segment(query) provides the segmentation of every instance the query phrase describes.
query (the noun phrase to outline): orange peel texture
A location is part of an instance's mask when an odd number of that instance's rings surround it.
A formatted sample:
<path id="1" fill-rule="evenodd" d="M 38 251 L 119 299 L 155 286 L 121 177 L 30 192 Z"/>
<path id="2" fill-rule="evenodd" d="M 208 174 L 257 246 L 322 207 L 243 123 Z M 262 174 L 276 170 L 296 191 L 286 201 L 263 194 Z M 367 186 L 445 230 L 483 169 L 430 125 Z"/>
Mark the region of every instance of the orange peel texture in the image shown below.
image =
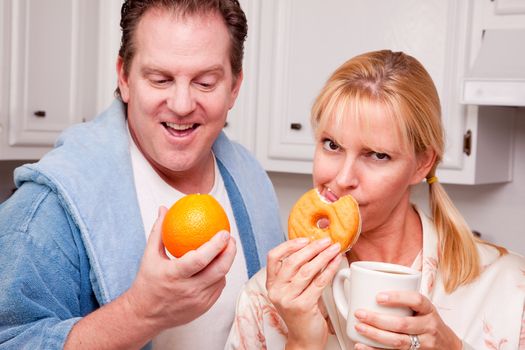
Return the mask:
<path id="1" fill-rule="evenodd" d="M 230 231 L 230 224 L 227 215 L 222 207 L 214 197 L 208 194 L 190 194 L 183 197 L 173 204 L 167 212 L 162 225 L 162 240 L 167 250 L 174 256 L 178 258 L 182 256 L 189 251 L 197 249 L 203 244 L 208 241 L 217 233 L 222 230 Z"/>

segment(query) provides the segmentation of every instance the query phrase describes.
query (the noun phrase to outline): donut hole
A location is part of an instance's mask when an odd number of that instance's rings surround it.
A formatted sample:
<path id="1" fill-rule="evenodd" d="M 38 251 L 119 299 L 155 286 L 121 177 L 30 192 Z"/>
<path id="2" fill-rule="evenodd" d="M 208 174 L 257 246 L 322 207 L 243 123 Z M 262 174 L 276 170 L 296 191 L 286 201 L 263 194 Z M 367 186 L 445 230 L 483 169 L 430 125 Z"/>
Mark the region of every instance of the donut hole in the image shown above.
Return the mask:
<path id="1" fill-rule="evenodd" d="M 327 229 L 330 225 L 330 221 L 328 217 L 324 216 L 321 216 L 317 218 L 315 223 L 318 228 L 321 229 Z"/>

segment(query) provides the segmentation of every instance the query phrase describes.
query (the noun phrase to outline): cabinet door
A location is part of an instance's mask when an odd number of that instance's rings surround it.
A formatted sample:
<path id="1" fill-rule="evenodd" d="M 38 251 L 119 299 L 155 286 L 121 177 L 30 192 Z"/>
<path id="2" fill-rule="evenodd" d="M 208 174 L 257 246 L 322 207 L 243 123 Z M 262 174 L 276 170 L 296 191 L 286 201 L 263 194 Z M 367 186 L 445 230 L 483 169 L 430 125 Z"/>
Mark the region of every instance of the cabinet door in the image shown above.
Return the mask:
<path id="1" fill-rule="evenodd" d="M 459 102 L 459 79 L 463 72 L 464 52 L 462 44 L 466 39 L 469 1 L 437 0 L 420 1 L 416 0 L 332 0 L 328 1 L 302 0 L 263 0 L 261 11 L 261 32 L 260 63 L 260 90 L 258 104 L 257 154 L 268 170 L 303 173 L 309 173 L 314 148 L 309 120 L 310 109 L 317 94 L 332 71 L 349 58 L 366 51 L 388 48 L 397 51 L 404 51 L 420 60 L 434 79 L 443 105 L 443 116 L 446 127 L 448 144 L 443 167 L 461 168 L 465 108 Z"/>
<path id="2" fill-rule="evenodd" d="M 227 123 L 224 129 L 229 138 L 240 143 L 253 152 L 255 148 L 255 134 L 257 105 L 256 101 L 257 97 L 257 87 L 258 81 L 257 70 L 259 65 L 258 58 L 258 42 L 260 26 L 260 0 L 239 0 L 240 4 L 246 15 L 249 29 L 247 41 L 245 43 L 243 65 L 243 81 L 239 95 L 234 106 L 228 115 Z"/>
<path id="3" fill-rule="evenodd" d="M 47 148 L 52 145 L 61 131 L 73 123 L 81 121 L 95 110 L 95 90 L 97 66 L 96 36 L 97 30 L 97 14 L 98 6 L 96 1 L 64 0 L 11 0 L 6 7 L 9 13 L 7 19 L 9 23 L 5 36 L 9 48 L 7 58 L 9 81 L 7 88 L 8 100 L 8 147 L 30 146 Z"/>

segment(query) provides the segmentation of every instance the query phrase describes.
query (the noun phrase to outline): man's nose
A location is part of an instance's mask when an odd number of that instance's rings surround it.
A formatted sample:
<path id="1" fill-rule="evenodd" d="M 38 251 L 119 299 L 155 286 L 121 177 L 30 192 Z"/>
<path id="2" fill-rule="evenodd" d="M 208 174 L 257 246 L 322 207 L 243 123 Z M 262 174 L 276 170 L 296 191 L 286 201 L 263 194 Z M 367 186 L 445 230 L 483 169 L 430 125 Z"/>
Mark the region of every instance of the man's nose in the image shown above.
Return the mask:
<path id="1" fill-rule="evenodd" d="M 196 103 L 190 85 L 186 84 L 175 84 L 172 90 L 172 94 L 168 97 L 167 104 L 169 109 L 179 116 L 184 116 L 188 115 L 195 110 Z"/>

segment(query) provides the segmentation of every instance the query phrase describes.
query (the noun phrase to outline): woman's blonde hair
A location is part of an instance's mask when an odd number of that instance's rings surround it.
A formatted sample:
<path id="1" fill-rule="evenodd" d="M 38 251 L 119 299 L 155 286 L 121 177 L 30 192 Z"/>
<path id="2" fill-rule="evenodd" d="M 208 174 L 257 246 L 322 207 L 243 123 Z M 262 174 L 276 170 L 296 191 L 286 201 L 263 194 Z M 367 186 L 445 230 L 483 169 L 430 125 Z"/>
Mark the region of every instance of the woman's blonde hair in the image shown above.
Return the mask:
<path id="1" fill-rule="evenodd" d="M 366 53 L 352 58 L 339 67 L 328 80 L 313 104 L 311 122 L 317 136 L 327 123 L 341 123 L 345 116 L 352 115 L 366 123 L 366 114 L 358 111 L 365 111 L 371 106 L 382 106 L 399 127 L 398 133 L 401 137 L 401 144 L 419 154 L 430 149 L 436 153 L 436 160 L 426 177 L 431 180 L 435 176 L 436 168 L 442 159 L 444 151 L 444 133 L 441 121 L 441 111 L 438 93 L 430 76 L 420 62 L 405 53 L 384 50 Z M 473 235 L 465 220 L 454 205 L 439 182 L 429 181 L 429 199 L 432 218 L 437 230 L 439 243 L 438 252 L 440 270 L 446 291 L 450 293 L 460 286 L 476 280 L 481 271 L 480 261 L 476 244 L 479 240 Z M 496 247 L 501 255 L 507 253 L 504 248 Z"/>

